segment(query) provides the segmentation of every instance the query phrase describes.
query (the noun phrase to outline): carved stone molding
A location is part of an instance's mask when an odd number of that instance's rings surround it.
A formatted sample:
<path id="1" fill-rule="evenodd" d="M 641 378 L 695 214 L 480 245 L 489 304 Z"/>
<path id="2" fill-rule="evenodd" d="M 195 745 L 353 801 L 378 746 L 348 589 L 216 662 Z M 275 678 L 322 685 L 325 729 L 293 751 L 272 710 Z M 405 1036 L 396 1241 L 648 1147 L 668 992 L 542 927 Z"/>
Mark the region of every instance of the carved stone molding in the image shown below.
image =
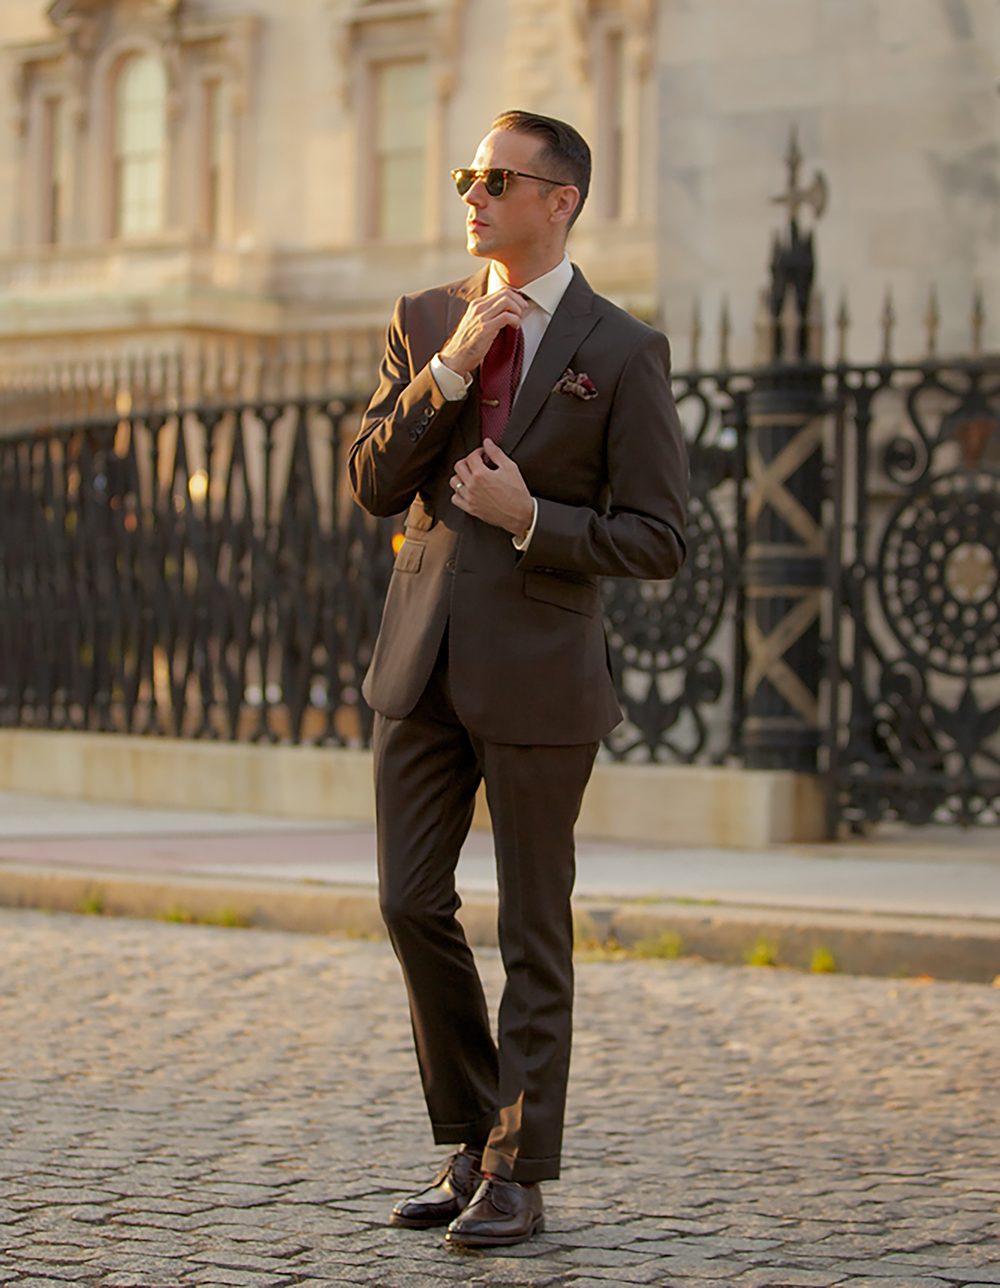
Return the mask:
<path id="1" fill-rule="evenodd" d="M 588 82 L 591 77 L 592 32 L 595 14 L 619 16 L 628 41 L 628 47 L 639 75 L 644 78 L 650 74 L 653 64 L 655 17 L 655 0 L 571 0 L 573 27 L 576 38 L 576 61 L 581 78 Z"/>
<path id="2" fill-rule="evenodd" d="M 453 92 L 457 74 L 462 19 L 467 0 L 349 0 L 339 3 L 334 0 L 334 54 L 342 70 L 341 95 L 345 106 L 354 105 L 358 86 L 358 54 L 374 53 L 391 47 L 394 42 L 430 59 L 438 97 L 446 100 Z"/>

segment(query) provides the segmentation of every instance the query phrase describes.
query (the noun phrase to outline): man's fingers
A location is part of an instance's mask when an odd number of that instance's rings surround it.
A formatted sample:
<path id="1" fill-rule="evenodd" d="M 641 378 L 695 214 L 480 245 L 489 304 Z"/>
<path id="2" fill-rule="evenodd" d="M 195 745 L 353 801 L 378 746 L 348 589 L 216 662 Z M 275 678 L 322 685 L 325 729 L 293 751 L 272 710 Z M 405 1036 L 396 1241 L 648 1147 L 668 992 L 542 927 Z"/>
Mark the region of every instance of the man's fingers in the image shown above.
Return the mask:
<path id="1" fill-rule="evenodd" d="M 470 467 L 471 458 L 463 458 L 456 462 L 454 469 L 457 483 L 461 485 L 468 484 L 472 479 L 472 471 Z"/>
<path id="2" fill-rule="evenodd" d="M 531 303 L 513 289 L 506 287 L 499 291 L 470 303 L 456 330 L 441 351 L 441 359 L 449 359 L 447 365 L 460 374 L 467 374 L 482 361 L 496 337 L 504 326 L 520 327 L 524 315 Z"/>
<path id="3" fill-rule="evenodd" d="M 490 461 L 499 466 L 501 462 L 507 461 L 508 459 L 500 446 L 490 438 L 485 438 L 483 442 L 482 452 Z"/>

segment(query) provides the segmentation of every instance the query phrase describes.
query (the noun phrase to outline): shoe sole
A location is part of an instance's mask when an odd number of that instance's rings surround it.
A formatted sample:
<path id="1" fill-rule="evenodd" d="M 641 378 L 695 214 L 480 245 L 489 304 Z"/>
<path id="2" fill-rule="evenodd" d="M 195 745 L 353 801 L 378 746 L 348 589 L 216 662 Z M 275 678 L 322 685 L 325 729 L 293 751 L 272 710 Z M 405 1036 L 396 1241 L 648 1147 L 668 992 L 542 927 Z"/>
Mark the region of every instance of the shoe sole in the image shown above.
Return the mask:
<path id="1" fill-rule="evenodd" d="M 449 1231 L 445 1237 L 445 1242 L 453 1246 L 470 1247 L 489 1247 L 510 1246 L 522 1243 L 527 1241 L 536 1234 L 543 1231 L 545 1223 L 543 1214 L 536 1219 L 530 1231 L 524 1234 L 508 1236 L 478 1236 L 473 1233 L 466 1235 L 455 1235 Z"/>
<path id="2" fill-rule="evenodd" d="M 438 1219 L 415 1219 L 392 1213 L 390 1217 L 390 1224 L 400 1228 L 420 1230 L 427 1229 L 446 1227 L 455 1218 L 451 1216 Z"/>

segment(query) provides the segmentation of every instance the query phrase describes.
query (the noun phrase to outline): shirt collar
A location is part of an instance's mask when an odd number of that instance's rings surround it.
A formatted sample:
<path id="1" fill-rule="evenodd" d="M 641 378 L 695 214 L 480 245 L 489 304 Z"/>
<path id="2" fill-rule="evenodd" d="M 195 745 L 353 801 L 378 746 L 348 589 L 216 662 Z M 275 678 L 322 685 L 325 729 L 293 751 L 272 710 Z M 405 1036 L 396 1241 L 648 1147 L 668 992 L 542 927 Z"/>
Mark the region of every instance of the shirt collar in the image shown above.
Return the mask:
<path id="1" fill-rule="evenodd" d="M 567 252 L 555 268 L 524 286 L 517 288 L 521 294 L 525 296 L 551 316 L 554 313 L 573 277 L 573 268 Z M 486 294 L 490 294 L 508 285 L 501 273 L 496 261 L 491 261 Z"/>

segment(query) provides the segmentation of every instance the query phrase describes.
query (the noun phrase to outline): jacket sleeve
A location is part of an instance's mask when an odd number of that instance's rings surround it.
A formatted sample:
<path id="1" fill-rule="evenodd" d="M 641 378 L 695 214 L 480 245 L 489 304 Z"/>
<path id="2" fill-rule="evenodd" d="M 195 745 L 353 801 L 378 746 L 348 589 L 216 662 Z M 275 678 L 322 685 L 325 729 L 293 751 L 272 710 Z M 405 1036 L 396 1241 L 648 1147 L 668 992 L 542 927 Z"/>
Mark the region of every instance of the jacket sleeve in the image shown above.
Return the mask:
<path id="1" fill-rule="evenodd" d="M 559 571 L 654 580 L 674 577 L 684 560 L 688 477 L 688 461 L 684 436 L 671 391 L 669 344 L 661 332 L 649 331 L 626 360 L 611 407 L 606 437 L 608 502 L 604 512 L 538 497 L 538 517 L 532 540 L 518 563 L 523 571 Z"/>
<path id="2" fill-rule="evenodd" d="M 349 454 L 349 474 L 352 492 L 359 504 L 373 516 L 386 516 L 401 512 L 409 506 L 446 445 L 465 401 L 447 401 L 436 384 L 428 363 L 414 372 L 407 336 L 407 297 L 398 300 L 387 336 L 386 350 L 380 368 L 380 381 Z"/>

